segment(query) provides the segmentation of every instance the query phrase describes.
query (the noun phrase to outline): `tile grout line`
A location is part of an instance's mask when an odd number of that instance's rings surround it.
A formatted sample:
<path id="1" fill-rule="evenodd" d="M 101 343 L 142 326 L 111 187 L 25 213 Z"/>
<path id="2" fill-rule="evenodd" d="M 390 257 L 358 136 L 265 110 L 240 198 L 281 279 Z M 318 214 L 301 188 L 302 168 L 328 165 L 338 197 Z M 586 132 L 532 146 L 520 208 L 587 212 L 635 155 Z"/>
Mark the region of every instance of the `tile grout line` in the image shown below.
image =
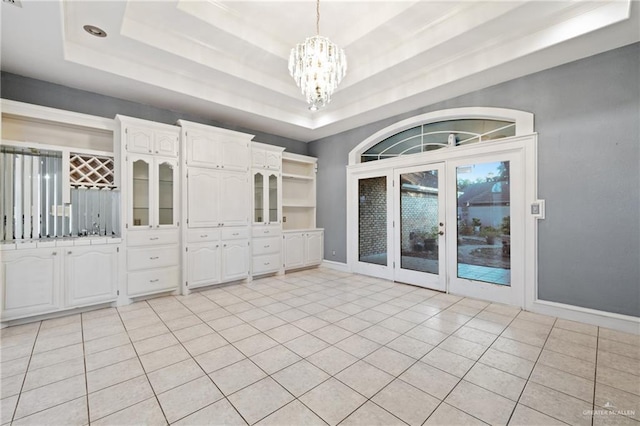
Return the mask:
<path id="1" fill-rule="evenodd" d="M 33 358 L 34 352 L 38 337 L 40 333 L 42 325 L 42 321 L 40 321 L 36 333 L 27 365 L 24 373 L 24 377 L 21 385 L 13 412 L 12 416 L 9 423 L 12 424 L 16 420 L 15 417 L 17 413 L 20 400 L 22 396 L 24 385 L 26 381 L 27 375 L 29 372 L 29 367 Z"/>
<path id="2" fill-rule="evenodd" d="M 225 399 L 234 409 L 238 414 L 245 422 L 245 423 L 249 424 L 244 417 L 239 411 L 231 402 L 222 390 L 218 386 L 190 352 L 188 350 L 184 345 L 182 341 L 175 336 L 174 331 L 169 328 L 164 321 L 160 316 L 154 307 L 155 306 L 150 305 L 151 309 L 160 320 L 162 324 L 166 326 L 172 336 L 177 340 L 179 345 L 184 349 L 189 356 L 191 360 L 195 363 L 209 380 L 218 390 L 223 397 L 193 412 L 188 414 L 181 418 L 176 420 L 177 422 L 202 410 L 214 404 L 223 399 Z M 201 322 L 202 320 L 198 314 L 176 297 L 172 296 L 179 303 L 193 315 L 197 317 Z M 208 324 L 206 322 L 202 322 L 223 339 L 229 344 L 233 346 L 226 338 L 215 330 Z M 200 379 L 198 378 L 192 380 L 174 387 L 165 391 L 167 392 L 178 387 L 190 382 Z M 156 393 L 154 387 L 150 384 L 155 396 Z M 214 301 L 210 299 L 203 295 L 206 298 L 218 306 Z M 159 399 L 157 399 L 160 407 L 164 412 L 160 403 Z M 170 424 L 168 420 L 165 414 L 165 418 L 168 424 Z M 179 362 L 169 365 L 174 365 L 183 361 L 177 361 Z M 144 364 L 143 369 L 144 371 Z"/>
<path id="3" fill-rule="evenodd" d="M 531 382 L 530 379 L 536 366 L 537 366 L 540 358 L 541 357 L 548 340 L 557 322 L 557 318 L 555 318 L 547 335 L 539 353 L 527 378 L 525 385 L 520 393 L 516 402 L 516 405 L 508 420 L 509 423 L 518 404 L 520 404 L 520 400 L 528 384 Z M 563 421 L 554 417 L 549 414 L 545 413 L 541 413 L 557 420 L 563 422 Z M 531 409 L 537 412 L 541 412 L 536 409 L 527 406 L 527 408 Z"/>
<path id="4" fill-rule="evenodd" d="M 136 358 L 140 364 L 148 384 L 151 389 L 161 411 L 164 417 L 167 424 L 169 424 L 168 420 L 164 411 L 159 401 L 154 389 L 149 380 L 147 372 L 141 362 L 140 357 L 136 348 L 130 336 L 125 323 L 118 308 L 116 307 L 116 311 L 122 325 L 136 356 Z M 106 415 L 101 418 L 104 418 L 114 414 L 136 405 L 141 402 L 143 402 L 148 399 L 144 400 L 123 408 L 112 413 Z M 150 307 L 149 303 L 145 299 L 144 303 Z M 126 382 L 127 380 L 124 381 L 113 385 L 114 386 L 118 384 Z M 132 379 L 134 379 L 142 376 L 137 376 Z M 89 419 L 90 423 L 92 421 Z"/>
<path id="5" fill-rule="evenodd" d="M 82 313 L 80 313 L 80 323 L 82 340 L 83 360 L 85 388 L 86 402 L 87 422 L 89 426 L 91 424 L 90 415 L 89 395 L 88 384 L 88 377 L 87 364 L 86 366 L 87 360 L 87 356 L 85 347 L 84 332 L 84 319 Z"/>

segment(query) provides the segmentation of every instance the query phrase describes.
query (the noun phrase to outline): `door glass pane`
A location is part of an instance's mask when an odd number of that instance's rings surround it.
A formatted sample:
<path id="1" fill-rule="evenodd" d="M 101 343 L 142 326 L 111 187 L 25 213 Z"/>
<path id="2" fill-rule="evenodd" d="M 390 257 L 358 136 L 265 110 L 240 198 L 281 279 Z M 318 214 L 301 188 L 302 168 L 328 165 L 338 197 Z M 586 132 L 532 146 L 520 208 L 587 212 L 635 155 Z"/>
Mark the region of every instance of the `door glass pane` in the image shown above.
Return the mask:
<path id="1" fill-rule="evenodd" d="M 509 162 L 492 162 L 456 167 L 458 232 L 457 245 L 457 277 L 501 285 L 510 286 L 510 195 Z"/>
<path id="2" fill-rule="evenodd" d="M 263 200 L 264 194 L 263 179 L 263 175 L 260 173 L 256 173 L 254 176 L 254 222 L 264 222 L 264 205 Z"/>
<path id="3" fill-rule="evenodd" d="M 269 222 L 278 222 L 279 218 L 278 217 L 278 189 L 277 176 L 273 174 L 269 176 Z"/>
<path id="4" fill-rule="evenodd" d="M 174 174 L 173 165 L 168 163 L 161 163 L 159 167 L 158 180 L 159 178 L 159 214 L 158 212 L 159 225 L 171 225 L 174 223 L 173 214 L 173 210 L 174 202 L 173 198 L 174 192 Z"/>
<path id="5" fill-rule="evenodd" d="M 401 248 L 401 268 L 411 270 L 435 274 L 439 274 L 438 243 L 438 203 L 439 182 L 437 169 L 429 171 L 400 174 Z"/>
<path id="6" fill-rule="evenodd" d="M 383 265 L 387 266 L 387 180 L 384 176 L 359 180 L 359 261 L 362 262 Z"/>
<path id="7" fill-rule="evenodd" d="M 149 173 L 150 169 L 149 164 L 143 159 L 133 162 L 133 201 L 132 205 L 133 209 L 133 226 L 149 226 Z"/>

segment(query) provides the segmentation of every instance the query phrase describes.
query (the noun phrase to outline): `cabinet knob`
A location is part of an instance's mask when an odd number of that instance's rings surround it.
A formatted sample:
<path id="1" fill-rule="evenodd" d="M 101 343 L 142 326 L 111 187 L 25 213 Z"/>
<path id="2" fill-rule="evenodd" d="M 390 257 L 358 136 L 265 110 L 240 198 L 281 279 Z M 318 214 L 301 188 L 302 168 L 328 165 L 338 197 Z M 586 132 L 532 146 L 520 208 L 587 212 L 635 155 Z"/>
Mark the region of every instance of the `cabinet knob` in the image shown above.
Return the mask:
<path id="1" fill-rule="evenodd" d="M 67 254 L 70 255 L 72 254 L 72 251 L 68 251 Z"/>
<path id="2" fill-rule="evenodd" d="M 57 252 L 53 251 L 55 252 L 52 252 L 52 255 L 55 256 L 57 255 Z"/>
<path id="3" fill-rule="evenodd" d="M 223 247 L 226 247 L 227 245 L 228 244 L 224 244 Z"/>

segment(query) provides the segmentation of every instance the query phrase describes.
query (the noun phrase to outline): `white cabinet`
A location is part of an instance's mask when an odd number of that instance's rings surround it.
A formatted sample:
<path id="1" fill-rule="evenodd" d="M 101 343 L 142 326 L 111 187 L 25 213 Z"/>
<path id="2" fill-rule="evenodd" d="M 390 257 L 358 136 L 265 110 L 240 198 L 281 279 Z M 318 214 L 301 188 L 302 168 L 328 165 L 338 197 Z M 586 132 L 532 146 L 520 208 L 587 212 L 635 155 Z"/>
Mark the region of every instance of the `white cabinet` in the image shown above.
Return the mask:
<path id="1" fill-rule="evenodd" d="M 253 199 L 253 213 L 252 221 L 254 225 L 260 225 L 277 224 L 281 222 L 281 177 L 279 172 L 256 169 L 252 169 Z"/>
<path id="2" fill-rule="evenodd" d="M 112 301 L 116 299 L 117 285 L 118 257 L 118 248 L 111 245 L 99 245 L 101 246 L 69 247 L 65 253 L 65 277 L 67 302 L 67 306 L 79 306 Z"/>
<path id="3" fill-rule="evenodd" d="M 180 120 L 179 124 L 183 127 L 183 134 L 185 142 L 186 162 L 188 166 L 202 167 L 241 171 L 247 171 L 249 167 L 250 140 L 254 136 L 236 132 L 212 127 Z"/>
<path id="4" fill-rule="evenodd" d="M 178 194 L 179 185 L 178 162 L 174 158 L 134 154 L 128 154 L 126 158 L 129 179 L 127 188 L 128 198 L 127 220 L 126 227 L 130 229 L 168 228 L 174 228 L 178 226 L 179 199 Z"/>
<path id="5" fill-rule="evenodd" d="M 136 297 L 179 289 L 180 280 L 180 247 L 179 243 L 180 207 L 180 168 L 178 158 L 180 143 L 180 131 L 178 127 L 128 117 L 118 116 L 117 118 L 121 125 L 121 157 L 125 164 L 123 168 L 123 214 L 126 219 L 124 233 L 126 244 L 126 276 L 126 297 Z"/>
<path id="6" fill-rule="evenodd" d="M 284 232 L 284 266 L 286 270 L 299 268 L 316 265 L 322 263 L 323 243 L 323 230 L 314 230 L 312 231 L 288 231 Z"/>
<path id="7" fill-rule="evenodd" d="M 251 167 L 255 169 L 257 168 L 273 170 L 281 170 L 282 154 L 285 148 L 254 142 L 251 145 Z"/>
<path id="8" fill-rule="evenodd" d="M 220 262 L 220 246 L 218 242 L 190 244 L 187 248 L 186 257 L 187 282 L 190 289 L 219 283 L 221 279 Z"/>
<path id="9" fill-rule="evenodd" d="M 189 167 L 186 175 L 187 199 L 187 224 L 189 228 L 248 225 L 249 199 L 248 201 L 249 184 L 247 174 L 242 172 L 223 171 L 197 167 Z"/>
<path id="10" fill-rule="evenodd" d="M 282 269 L 282 237 L 280 225 L 269 225 L 267 226 L 257 226 L 253 227 L 252 232 L 253 239 L 252 244 L 252 274 L 255 275 L 278 272 Z"/>
<path id="11" fill-rule="evenodd" d="M 179 135 L 174 132 L 161 130 L 147 125 L 126 124 L 124 128 L 125 138 L 125 148 L 128 152 L 148 154 L 156 154 L 173 157 L 177 157 L 178 153 Z M 131 121 L 140 122 L 134 119 Z"/>
<path id="12" fill-rule="evenodd" d="M 223 241 L 222 246 L 222 281 L 224 282 L 243 279 L 249 276 L 249 239 L 241 239 L 239 240 L 233 240 Z"/>
<path id="13" fill-rule="evenodd" d="M 191 289 L 226 282 L 239 280 L 249 277 L 249 240 L 248 227 L 215 228 L 208 228 L 192 229 L 187 232 L 187 239 L 185 251 L 185 283 L 187 288 Z"/>
<path id="14" fill-rule="evenodd" d="M 2 283 L 1 305 L 2 309 L 2 320 L 6 320 L 55 311 L 60 309 L 62 305 L 61 294 L 61 278 L 62 254 L 59 249 L 35 249 L 31 250 L 24 250 L 2 251 L 1 271 Z"/>
<path id="15" fill-rule="evenodd" d="M 282 218 L 284 230 L 293 230 L 312 229 L 316 227 L 316 182 L 317 162 L 316 158 L 300 155 L 287 153 L 285 152 L 282 159 Z"/>
<path id="16" fill-rule="evenodd" d="M 117 299 L 117 286 L 119 245 L 112 244 L 84 245 L 78 244 L 89 243 L 88 239 L 62 242 L 70 245 L 61 247 L 8 250 L 2 251 L 1 271 L 2 283 L 1 302 L 2 320 L 9 320 L 85 306 L 111 302 Z"/>

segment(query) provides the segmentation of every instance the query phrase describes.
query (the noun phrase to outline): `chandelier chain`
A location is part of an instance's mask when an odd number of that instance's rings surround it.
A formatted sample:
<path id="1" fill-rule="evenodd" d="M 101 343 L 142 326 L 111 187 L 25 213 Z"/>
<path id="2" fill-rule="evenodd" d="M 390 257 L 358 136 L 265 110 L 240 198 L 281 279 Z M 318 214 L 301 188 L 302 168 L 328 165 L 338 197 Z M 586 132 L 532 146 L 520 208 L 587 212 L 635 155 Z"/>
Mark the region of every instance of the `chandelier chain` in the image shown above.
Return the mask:
<path id="1" fill-rule="evenodd" d="M 316 26 L 317 31 L 317 35 L 320 35 L 320 0 L 317 0 L 316 11 L 317 15 Z"/>

